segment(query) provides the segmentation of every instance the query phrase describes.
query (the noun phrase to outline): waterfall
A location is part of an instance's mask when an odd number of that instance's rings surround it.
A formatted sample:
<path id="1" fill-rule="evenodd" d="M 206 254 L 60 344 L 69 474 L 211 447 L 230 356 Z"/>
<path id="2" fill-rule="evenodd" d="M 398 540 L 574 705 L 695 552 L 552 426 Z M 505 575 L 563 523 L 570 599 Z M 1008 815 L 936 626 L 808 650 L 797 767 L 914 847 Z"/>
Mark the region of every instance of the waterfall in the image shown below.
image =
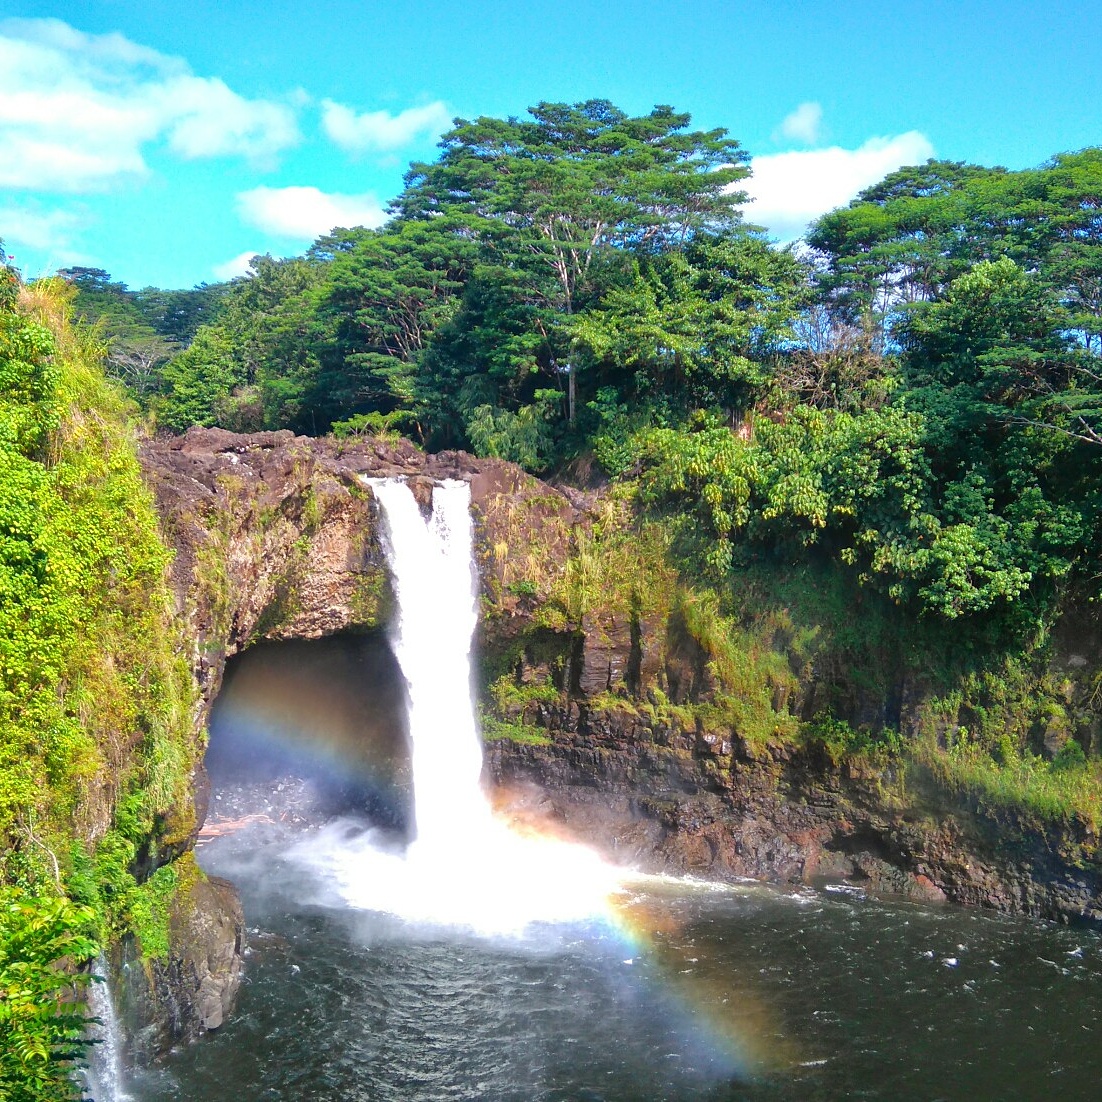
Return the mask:
<path id="1" fill-rule="evenodd" d="M 469 484 L 451 479 L 433 488 L 432 513 L 426 520 L 408 486 L 399 479 L 377 479 L 370 483 L 385 517 L 385 543 L 397 601 L 397 616 L 391 630 L 391 644 L 407 683 L 414 786 L 415 835 L 417 848 L 442 850 L 484 831 L 490 812 L 480 784 L 482 753 L 471 698 L 470 648 L 477 617 Z"/>
<path id="2" fill-rule="evenodd" d="M 90 1048 L 88 1066 L 84 1073 L 84 1096 L 99 1102 L 128 1102 L 130 1096 L 123 1089 L 121 1032 L 108 983 L 109 969 L 102 953 L 95 962 L 92 981 L 87 988 L 87 1007 L 89 1015 L 99 1021 L 89 1026 L 88 1035 L 95 1043 Z"/>
<path id="3" fill-rule="evenodd" d="M 469 484 L 450 480 L 434 486 L 431 515 L 425 518 L 407 484 L 399 479 L 367 479 L 383 513 L 385 546 L 398 606 L 390 640 L 407 685 L 414 799 L 415 837 L 404 853 L 396 854 L 375 832 L 352 822 L 335 822 L 293 850 L 291 856 L 318 873 L 345 906 L 390 913 L 415 923 L 460 926 L 486 934 L 520 934 L 533 923 L 574 921 L 605 913 L 608 896 L 619 887 L 619 875 L 588 849 L 549 838 L 517 834 L 494 818 L 480 783 L 481 744 L 471 691 L 471 646 L 477 611 Z"/>

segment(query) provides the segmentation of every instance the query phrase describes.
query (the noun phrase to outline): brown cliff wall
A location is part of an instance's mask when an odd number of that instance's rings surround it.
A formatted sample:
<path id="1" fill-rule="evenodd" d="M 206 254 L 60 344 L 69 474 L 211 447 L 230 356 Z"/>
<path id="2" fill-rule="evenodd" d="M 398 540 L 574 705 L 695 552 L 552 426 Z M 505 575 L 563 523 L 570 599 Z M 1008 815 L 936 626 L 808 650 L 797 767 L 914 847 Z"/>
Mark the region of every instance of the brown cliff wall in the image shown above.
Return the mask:
<path id="1" fill-rule="evenodd" d="M 725 880 L 744 877 L 799 883 L 844 879 L 874 892 L 931 901 L 944 900 L 1066 922 L 1102 923 L 1102 869 L 1096 832 L 1081 821 L 1039 823 L 1023 813 L 997 809 L 949 792 L 918 764 L 875 754 L 840 757 L 824 744 L 750 743 L 733 732 L 726 738 L 651 721 L 629 705 L 592 707 L 582 698 L 560 706 L 540 706 L 533 718 L 550 736 L 545 742 L 500 739 L 487 744 L 487 771 L 505 813 L 552 822 L 575 838 L 593 844 L 611 860 L 647 870 Z"/>
<path id="2" fill-rule="evenodd" d="M 434 479 L 457 478 L 471 482 L 483 603 L 479 643 L 488 677 L 486 705 L 525 738 L 501 737 L 487 746 L 487 774 L 514 812 L 547 814 L 618 860 L 650 869 L 722 878 L 747 876 L 792 881 L 847 877 L 874 889 L 1068 920 L 1102 921 L 1102 884 L 1096 835 L 1082 822 L 1040 823 L 948 794 L 917 766 L 866 755 L 840 757 L 827 745 L 784 737 L 825 707 L 857 726 L 917 725 L 924 705 L 924 690 L 887 654 L 876 685 L 797 657 L 779 623 L 775 655 L 766 655 L 742 709 L 749 727 L 712 706 L 722 688 L 715 659 L 690 621 L 699 613 L 651 536 L 625 528 L 624 513 L 592 496 L 547 486 L 507 463 L 455 453 L 426 456 L 408 442 L 315 440 L 282 432 L 245 435 L 197 428 L 181 437 L 147 444 L 142 458 L 175 558 L 172 579 L 179 615 L 186 620 L 200 702 L 195 723 L 202 730 L 229 656 L 260 639 L 313 638 L 386 624 L 391 596 L 368 477 L 405 476 L 426 504 Z M 217 1024 L 231 1006 L 240 966 L 241 920 L 221 887 L 205 918 L 179 916 L 175 952 L 134 1001 L 162 1007 L 149 1051 Z M 207 791 L 201 770 L 194 785 L 198 826 L 205 816 Z M 1078 670 L 1085 660 L 1068 650 L 1065 663 Z M 1052 738 L 1069 738 L 1068 722 Z M 1073 685 L 1068 703 L 1084 695 Z"/>

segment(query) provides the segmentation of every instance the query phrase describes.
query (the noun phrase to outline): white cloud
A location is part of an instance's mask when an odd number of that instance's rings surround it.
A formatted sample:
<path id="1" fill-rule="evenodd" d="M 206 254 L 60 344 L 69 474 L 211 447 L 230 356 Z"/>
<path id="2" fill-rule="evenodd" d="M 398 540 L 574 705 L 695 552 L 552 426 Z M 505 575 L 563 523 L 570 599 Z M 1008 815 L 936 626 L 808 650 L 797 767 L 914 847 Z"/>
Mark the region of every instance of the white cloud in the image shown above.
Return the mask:
<path id="1" fill-rule="evenodd" d="M 823 109 L 818 102 L 803 102 L 783 120 L 780 127 L 780 136 L 810 145 L 816 144 L 820 138 Z"/>
<path id="2" fill-rule="evenodd" d="M 435 138 L 451 127 L 451 113 L 443 102 L 439 101 L 420 107 L 409 108 L 394 116 L 383 110 L 358 114 L 348 107 L 330 100 L 324 100 L 322 104 L 322 126 L 328 137 L 347 152 L 360 153 L 368 151 L 385 152 L 397 150 L 420 138 Z"/>
<path id="3" fill-rule="evenodd" d="M 79 218 L 71 212 L 54 210 L 46 211 L 12 205 L 0 206 L 0 237 L 9 248 L 16 245 L 37 249 L 49 249 L 68 246 L 70 231 L 77 226 Z"/>
<path id="4" fill-rule="evenodd" d="M 324 192 L 313 186 L 296 186 L 277 188 L 262 186 L 237 194 L 238 209 L 245 222 L 268 233 L 306 240 L 310 240 L 336 227 L 368 226 L 375 227 L 386 221 L 387 215 L 378 200 L 370 194 L 352 195 Z"/>
<path id="5" fill-rule="evenodd" d="M 294 112 L 285 105 L 262 100 L 247 100 L 235 93 L 222 80 L 186 76 L 167 82 L 158 89 L 165 116 L 173 114 L 177 117 L 168 131 L 169 146 L 176 152 L 189 159 L 240 154 L 255 160 L 270 160 L 276 153 L 298 142 L 298 130 Z"/>
<path id="6" fill-rule="evenodd" d="M 153 72 L 166 73 L 187 71 L 187 66 L 181 59 L 162 54 L 155 50 L 132 42 L 117 32 L 100 35 L 88 35 L 55 18 L 10 18 L 0 22 L 0 34 L 51 50 L 72 55 L 75 64 L 92 72 L 102 66 L 122 65 L 132 69 L 144 67 Z"/>
<path id="7" fill-rule="evenodd" d="M 0 237 L 8 254 L 14 254 L 14 264 L 25 269 L 24 249 L 39 254 L 40 271 L 25 270 L 28 277 L 46 274 L 66 265 L 91 263 L 93 259 L 73 245 L 73 237 L 84 225 L 86 213 L 44 208 L 36 204 L 6 203 L 0 205 Z"/>
<path id="8" fill-rule="evenodd" d="M 0 21 L 0 186 L 77 193 L 97 190 L 147 173 L 144 148 L 160 141 L 184 158 L 240 155 L 262 162 L 299 141 L 295 110 L 290 104 L 242 97 L 219 79 L 194 76 L 185 61 L 136 44 L 117 34 L 89 35 L 55 19 L 11 19 Z"/>
<path id="9" fill-rule="evenodd" d="M 740 185 L 754 201 L 745 211 L 748 222 L 767 227 L 772 235 L 785 241 L 801 236 L 809 222 L 826 212 L 847 203 L 861 191 L 901 166 L 922 163 L 934 155 L 934 149 L 928 138 L 917 130 L 896 136 L 871 138 L 856 150 L 833 147 L 819 150 L 788 152 L 754 158 L 752 162 L 753 177 Z"/>
<path id="10" fill-rule="evenodd" d="M 258 254 L 262 254 L 263 250 L 250 250 L 241 254 L 212 268 L 212 273 L 219 281 L 225 281 L 246 275 L 250 272 L 250 265 L 253 258 Z"/>

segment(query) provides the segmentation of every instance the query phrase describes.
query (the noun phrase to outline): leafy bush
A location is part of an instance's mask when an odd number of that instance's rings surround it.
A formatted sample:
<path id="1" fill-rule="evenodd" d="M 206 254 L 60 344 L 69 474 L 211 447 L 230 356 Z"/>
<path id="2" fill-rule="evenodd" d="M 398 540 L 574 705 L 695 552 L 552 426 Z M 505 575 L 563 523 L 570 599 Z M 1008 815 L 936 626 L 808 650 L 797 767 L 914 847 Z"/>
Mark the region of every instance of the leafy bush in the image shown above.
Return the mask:
<path id="1" fill-rule="evenodd" d="M 638 483 L 641 503 L 689 513 L 690 551 L 716 580 L 752 556 L 779 553 L 794 559 L 807 558 L 812 547 L 840 559 L 854 569 L 857 582 L 875 584 L 900 604 L 950 620 L 993 609 L 1004 609 L 1028 590 L 1035 576 L 1066 574 L 1069 565 L 1045 547 L 1061 529 L 1054 513 L 1051 527 L 1026 522 L 1013 505 L 1001 507 L 983 478 L 975 470 L 940 486 L 925 446 L 926 420 L 898 405 L 857 414 L 801 408 L 779 423 L 759 418 L 752 439 L 743 439 L 728 428 L 703 419 L 694 433 L 662 428 L 645 434 L 640 443 L 646 467 Z M 1064 524 L 1069 539 L 1076 539 L 1075 528 Z"/>
<path id="2" fill-rule="evenodd" d="M 486 404 L 479 405 L 472 410 L 467 421 L 466 431 L 477 454 L 510 460 L 530 470 L 544 470 L 555 453 L 551 429 L 551 420 L 555 409 L 561 402 L 561 395 L 556 390 L 538 390 L 532 404 L 523 406 L 516 412 Z"/>
<path id="3" fill-rule="evenodd" d="M 71 1001 L 72 990 L 87 983 L 88 975 L 73 972 L 73 966 L 91 958 L 99 950 L 90 933 L 96 916 L 89 908 L 76 906 L 64 900 L 27 897 L 8 888 L 0 888 L 0 1097 L 11 1102 L 71 1102 L 75 1091 L 68 1073 L 84 1052 L 83 1036 L 86 1020 L 81 1003 Z"/>
<path id="4" fill-rule="evenodd" d="M 1055 754 L 1051 763 L 1051 769 L 1056 772 L 1071 772 L 1084 770 L 1087 766 L 1087 757 L 1080 743 L 1074 739 L 1069 739 Z"/>
<path id="5" fill-rule="evenodd" d="M 891 728 L 883 727 L 876 730 L 851 727 L 848 723 L 820 713 L 807 725 L 806 738 L 825 747 L 836 762 L 849 755 L 896 755 L 902 752 L 905 744 L 901 733 Z"/>

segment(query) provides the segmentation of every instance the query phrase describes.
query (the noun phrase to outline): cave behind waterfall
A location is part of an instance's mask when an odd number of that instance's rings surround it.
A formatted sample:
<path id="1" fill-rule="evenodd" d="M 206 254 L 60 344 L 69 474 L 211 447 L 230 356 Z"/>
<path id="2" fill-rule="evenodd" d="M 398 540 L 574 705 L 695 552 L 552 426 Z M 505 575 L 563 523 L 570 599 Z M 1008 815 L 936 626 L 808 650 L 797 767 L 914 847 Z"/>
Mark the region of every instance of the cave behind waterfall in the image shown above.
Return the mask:
<path id="1" fill-rule="evenodd" d="M 212 784 L 211 820 L 261 813 L 278 816 L 328 816 L 350 811 L 364 814 L 380 826 L 408 835 L 412 821 L 412 796 L 405 682 L 383 632 L 281 642 L 261 642 L 230 660 L 211 717 L 207 766 Z"/>

